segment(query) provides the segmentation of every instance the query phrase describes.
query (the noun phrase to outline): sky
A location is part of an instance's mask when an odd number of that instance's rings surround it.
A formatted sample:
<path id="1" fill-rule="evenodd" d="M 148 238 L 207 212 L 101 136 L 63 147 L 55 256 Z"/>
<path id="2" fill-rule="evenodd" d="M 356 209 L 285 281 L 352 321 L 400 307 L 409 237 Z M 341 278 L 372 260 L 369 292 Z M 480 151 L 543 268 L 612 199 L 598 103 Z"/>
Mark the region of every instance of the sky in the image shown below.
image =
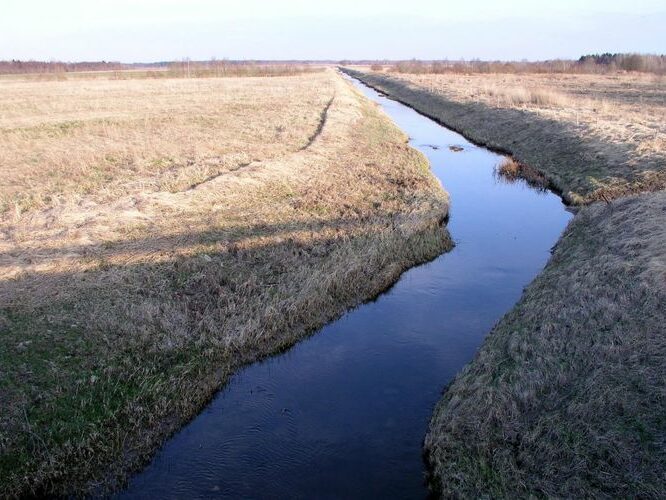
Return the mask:
<path id="1" fill-rule="evenodd" d="M 238 59 L 435 59 L 536 60 L 577 57 L 585 53 L 617 52 L 666 53 L 666 2 L 662 0 L 524 0 L 501 1 L 483 0 L 334 0 L 36 0 L 0 0 L 0 59 L 84 61 L 97 60 L 132 62 L 219 58 Z"/>

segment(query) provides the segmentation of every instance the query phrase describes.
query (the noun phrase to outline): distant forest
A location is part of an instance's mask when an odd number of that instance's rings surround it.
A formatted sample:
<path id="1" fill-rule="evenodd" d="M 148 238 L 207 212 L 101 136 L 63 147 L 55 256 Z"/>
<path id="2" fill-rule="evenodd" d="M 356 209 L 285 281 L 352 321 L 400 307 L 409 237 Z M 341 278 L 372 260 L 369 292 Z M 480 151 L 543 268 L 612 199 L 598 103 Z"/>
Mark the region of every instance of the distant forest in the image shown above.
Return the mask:
<path id="1" fill-rule="evenodd" d="M 377 70 L 386 66 L 388 70 L 403 73 L 609 73 L 621 71 L 629 71 L 659 74 L 666 74 L 666 55 L 618 54 L 605 53 L 603 54 L 593 54 L 581 56 L 578 60 L 551 60 L 534 62 L 522 61 L 483 61 L 479 60 L 463 61 L 425 61 L 415 60 L 395 62 L 387 62 L 383 65 L 377 62 L 373 63 L 372 69 Z"/>
<path id="2" fill-rule="evenodd" d="M 350 65 L 357 64 L 370 65 L 375 69 L 387 68 L 391 71 L 410 73 L 485 72 L 509 73 L 526 72 L 549 73 L 600 73 L 620 71 L 630 71 L 660 74 L 666 74 L 666 55 L 626 54 L 622 53 L 585 54 L 576 60 L 567 60 L 563 59 L 531 62 L 527 61 L 431 60 L 426 61 L 414 59 L 405 61 L 386 60 L 300 61 L 274 61 L 264 60 L 244 61 L 224 60 L 192 61 L 186 59 L 178 61 L 167 61 L 147 63 L 129 63 L 99 61 L 81 62 L 0 60 L 0 74 L 57 73 L 96 71 L 117 71 L 137 69 L 146 69 L 167 70 L 172 73 L 188 74 L 196 71 L 214 75 L 220 72 L 239 73 L 248 72 L 250 67 L 256 72 L 258 68 L 279 64 L 284 72 L 289 66 L 306 66 L 316 64 L 331 64 Z"/>
<path id="3" fill-rule="evenodd" d="M 44 61 L 32 61 L 10 60 L 8 61 L 0 61 L 0 73 L 5 74 L 40 73 L 58 73 L 84 71 L 108 71 L 125 69 L 129 69 L 133 65 L 124 64 L 117 62 L 108 62 L 104 61 L 92 62 L 66 62 L 52 61 L 48 62 Z"/>
<path id="4" fill-rule="evenodd" d="M 128 63 L 101 61 L 75 62 L 20 60 L 12 60 L 0 61 L 0 74 L 54 73 L 63 73 L 97 71 L 146 70 L 152 69 L 178 71 L 192 71 L 209 69 L 227 70 L 254 67 L 280 66 L 282 67 L 307 65 L 315 61 L 276 61 L 252 60 L 236 61 L 224 59 L 220 60 L 213 59 L 206 61 L 193 61 L 186 59 L 177 61 L 166 61 L 146 63 Z"/>
<path id="5" fill-rule="evenodd" d="M 663 72 L 666 68 L 666 55 L 652 55 L 632 54 L 610 53 L 594 54 L 581 56 L 577 62 L 580 65 L 587 65 L 591 64 L 605 66 L 627 71 L 654 72 Z"/>
<path id="6" fill-rule="evenodd" d="M 74 74 L 84 72 L 110 72 L 113 79 L 140 78 L 218 77 L 229 76 L 282 76 L 302 73 L 316 70 L 315 65 L 301 61 L 283 61 L 279 62 L 261 61 L 233 61 L 225 60 L 193 61 L 185 59 L 177 62 L 131 63 L 109 62 L 105 61 L 97 62 L 66 62 L 22 61 L 18 60 L 0 61 L 0 74 L 33 75 L 59 79 L 67 74 Z"/>

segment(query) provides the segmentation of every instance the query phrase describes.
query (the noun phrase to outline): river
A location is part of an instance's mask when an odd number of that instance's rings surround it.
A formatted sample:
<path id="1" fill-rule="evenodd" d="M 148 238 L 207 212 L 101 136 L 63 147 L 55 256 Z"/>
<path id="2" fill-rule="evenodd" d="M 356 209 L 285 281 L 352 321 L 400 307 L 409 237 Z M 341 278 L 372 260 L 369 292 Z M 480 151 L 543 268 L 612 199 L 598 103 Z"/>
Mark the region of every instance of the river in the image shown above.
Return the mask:
<path id="1" fill-rule="evenodd" d="M 492 174 L 501 156 L 466 141 L 463 137 L 354 80 L 353 84 L 380 107 L 410 138 L 410 144 L 427 155 L 434 173 L 452 197 L 448 229 L 456 244 L 452 251 L 404 273 L 397 283 L 375 300 L 350 311 L 288 351 L 239 371 L 201 414 L 164 444 L 150 465 L 132 479 L 119 498 L 181 498 L 204 497 L 257 498 L 422 498 L 427 496 L 422 455 L 422 443 L 432 411 L 444 387 L 473 356 L 492 327 L 518 300 L 524 287 L 542 270 L 557 239 L 572 216 L 555 194 L 530 188 L 524 182 L 506 183 Z M 450 146 L 462 146 L 462 151 L 452 151 Z"/>

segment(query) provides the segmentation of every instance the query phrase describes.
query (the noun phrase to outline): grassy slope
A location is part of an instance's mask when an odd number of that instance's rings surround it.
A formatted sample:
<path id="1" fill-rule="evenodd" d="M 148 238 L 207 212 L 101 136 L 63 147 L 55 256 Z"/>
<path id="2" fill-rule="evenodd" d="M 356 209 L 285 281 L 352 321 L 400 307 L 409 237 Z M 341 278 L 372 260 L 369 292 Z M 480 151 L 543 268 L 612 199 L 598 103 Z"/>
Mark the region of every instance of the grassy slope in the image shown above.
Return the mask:
<path id="1" fill-rule="evenodd" d="M 442 496 L 637 496 L 659 497 L 666 487 L 666 241 L 666 194 L 662 191 L 597 203 L 581 209 L 558 244 L 545 270 L 527 289 L 519 304 L 498 323 L 475 358 L 447 389 L 432 418 L 425 446 L 434 481 Z M 491 109 L 484 105 L 451 102 L 379 75 L 362 77 L 381 90 L 454 127 L 480 142 L 512 152 L 521 160 L 546 172 L 567 195 L 569 201 L 581 202 L 594 200 L 593 186 L 584 180 L 591 168 L 607 173 L 602 162 L 589 164 L 577 156 L 587 147 L 584 140 L 564 135 L 551 138 L 551 123 L 531 120 L 527 129 L 522 129 L 523 114 L 513 110 Z M 626 193 L 621 189 L 605 191 L 608 198 Z M 659 186 L 636 187 L 649 190 Z"/>
<path id="2" fill-rule="evenodd" d="M 528 287 L 519 303 L 494 329 L 475 358 L 451 384 L 435 411 L 425 445 L 435 472 L 435 479 L 444 496 L 455 495 L 590 497 L 657 497 L 663 494 L 666 480 L 666 192 L 619 199 L 610 205 L 596 204 L 581 211 L 570 224 L 543 273 Z"/>
<path id="3" fill-rule="evenodd" d="M 569 204 L 581 204 L 634 193 L 660 190 L 666 187 L 666 156 L 663 118 L 665 89 L 662 83 L 647 87 L 646 104 L 632 94 L 631 100 L 625 96 L 627 89 L 623 86 L 607 87 L 596 93 L 588 89 L 589 96 L 605 96 L 603 101 L 586 96 L 585 89 L 572 89 L 566 94 L 547 88 L 539 88 L 535 82 L 520 85 L 512 81 L 505 82 L 506 89 L 497 84 L 502 75 L 488 75 L 471 78 L 430 75 L 425 76 L 405 75 L 399 77 L 373 73 L 356 73 L 367 83 L 458 131 L 473 141 L 510 154 L 519 162 L 543 172 L 554 190 L 558 191 Z M 653 107 L 658 110 L 656 116 L 652 111 Z M 633 83 L 627 76 L 627 84 Z M 609 109 L 602 112 L 601 106 Z"/>
<path id="4" fill-rule="evenodd" d="M 331 101 L 329 108 L 318 108 L 322 122 L 303 134 L 304 148 L 227 173 L 184 192 L 138 193 L 127 199 L 120 194 L 111 202 L 78 203 L 41 211 L 34 207 L 32 214 L 5 224 L 4 280 L 0 281 L 0 496 L 40 493 L 72 494 L 117 485 L 127 472 L 141 465 L 164 438 L 193 416 L 237 367 L 287 347 L 342 312 L 388 288 L 404 269 L 435 257 L 452 244 L 441 224 L 449 205 L 446 195 L 430 172 L 425 158 L 406 144 L 406 137 L 383 115 L 342 79 L 330 73 L 310 76 Z"/>

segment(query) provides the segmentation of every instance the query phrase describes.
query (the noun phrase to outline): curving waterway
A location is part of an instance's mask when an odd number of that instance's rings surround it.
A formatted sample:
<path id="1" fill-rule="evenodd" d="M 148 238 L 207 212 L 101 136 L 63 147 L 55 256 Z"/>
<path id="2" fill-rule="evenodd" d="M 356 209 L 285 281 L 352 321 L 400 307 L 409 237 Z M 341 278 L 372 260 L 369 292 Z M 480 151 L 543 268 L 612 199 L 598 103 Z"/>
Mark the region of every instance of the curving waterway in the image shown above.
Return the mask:
<path id="1" fill-rule="evenodd" d="M 355 80 L 353 85 L 383 109 L 410 138 L 410 144 L 428 156 L 432 169 L 452 198 L 448 227 L 456 248 L 431 262 L 408 270 L 391 289 L 371 302 L 354 309 L 283 354 L 252 365 L 237 373 L 201 414 L 164 444 L 150 465 L 132 479 L 120 498 L 187 498 L 200 497 L 259 498 L 422 498 L 427 496 L 421 447 L 431 414 L 443 388 L 472 357 L 494 324 L 517 302 L 524 287 L 542 270 L 550 252 L 571 216 L 556 194 L 534 190 L 523 183 L 504 183 L 492 174 L 502 157 L 468 141 L 408 107 L 387 98 Z M 455 153 L 450 146 L 461 146 L 463 150 Z"/>

